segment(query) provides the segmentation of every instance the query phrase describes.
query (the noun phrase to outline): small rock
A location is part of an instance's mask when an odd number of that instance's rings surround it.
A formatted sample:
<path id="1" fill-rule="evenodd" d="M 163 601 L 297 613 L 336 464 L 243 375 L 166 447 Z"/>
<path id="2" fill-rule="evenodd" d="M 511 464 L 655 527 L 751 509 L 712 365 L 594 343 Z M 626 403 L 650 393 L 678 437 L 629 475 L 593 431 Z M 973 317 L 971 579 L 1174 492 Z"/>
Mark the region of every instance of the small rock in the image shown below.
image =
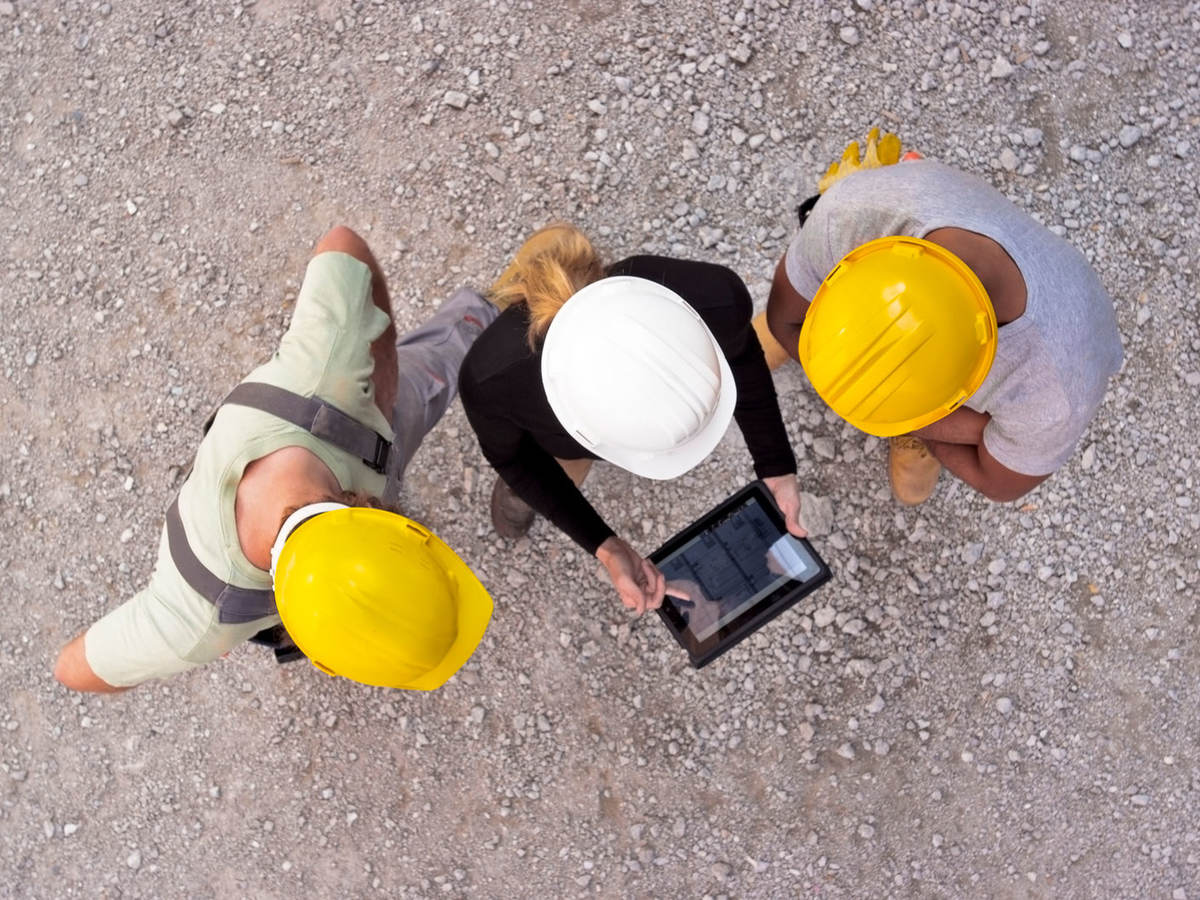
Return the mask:
<path id="1" fill-rule="evenodd" d="M 63 827 L 63 834 L 68 837 L 71 836 L 78 831 L 79 825 L 75 823 L 66 823 Z"/>
<path id="2" fill-rule="evenodd" d="M 860 43 L 860 35 L 858 29 L 852 25 L 845 25 L 839 31 L 839 37 L 842 42 L 850 46 L 854 46 Z"/>
<path id="3" fill-rule="evenodd" d="M 827 627 L 833 622 L 836 617 L 836 611 L 830 606 L 827 605 L 813 612 L 813 621 L 817 628 L 822 628 Z"/>
<path id="4" fill-rule="evenodd" d="M 710 119 L 708 115 L 702 111 L 698 111 L 694 113 L 691 125 L 692 131 L 699 136 L 706 134 L 710 125 Z"/>
<path id="5" fill-rule="evenodd" d="M 723 883 L 728 880 L 732 872 L 731 866 L 724 862 L 715 862 L 710 867 L 711 874 L 719 881 Z"/>
<path id="6" fill-rule="evenodd" d="M 1013 707 L 1011 699 L 1007 697 L 1001 697 L 996 700 L 995 705 L 998 712 L 1002 715 L 1006 717 L 1011 714 Z"/>
<path id="7" fill-rule="evenodd" d="M 875 827 L 868 823 L 864 823 L 859 826 L 858 831 L 859 836 L 865 839 L 869 840 L 873 838 L 875 834 Z"/>
<path id="8" fill-rule="evenodd" d="M 1014 72 L 1014 67 L 1004 56 L 998 55 L 994 60 L 989 74 L 992 79 L 1001 79 L 1006 78 Z"/>
<path id="9" fill-rule="evenodd" d="M 526 117 L 527 122 L 532 125 L 537 126 L 544 124 L 545 120 L 545 114 L 539 109 L 534 109 L 529 112 Z"/>
<path id="10" fill-rule="evenodd" d="M 856 755 L 853 745 L 849 742 L 844 742 L 837 748 L 836 753 L 841 757 L 848 760 L 854 760 Z"/>
<path id="11" fill-rule="evenodd" d="M 833 506 L 831 498 L 813 495 L 806 492 L 801 492 L 801 508 L 799 516 L 801 523 L 812 538 L 827 535 L 832 529 L 834 522 Z"/>
<path id="12" fill-rule="evenodd" d="M 126 858 L 126 865 L 130 868 L 135 870 L 139 868 L 142 862 L 142 856 L 140 850 L 135 850 Z"/>
<path id="13" fill-rule="evenodd" d="M 1118 141 L 1123 148 L 1129 148 L 1136 144 L 1142 137 L 1142 131 L 1138 126 L 1132 125 L 1125 125 L 1121 129 L 1118 135 Z"/>
<path id="14" fill-rule="evenodd" d="M 1150 796 L 1143 794 L 1135 794 L 1130 797 L 1130 801 L 1134 806 L 1143 807 L 1147 806 L 1150 801 Z"/>
<path id="15" fill-rule="evenodd" d="M 184 123 L 184 114 L 178 109 L 171 109 L 166 116 L 166 120 L 169 125 L 174 128 L 178 128 Z"/>
<path id="16" fill-rule="evenodd" d="M 819 456 L 825 459 L 833 459 L 836 452 L 836 446 L 833 438 L 822 436 L 814 439 L 812 443 L 814 452 Z"/>
<path id="17" fill-rule="evenodd" d="M 1042 129 L 1034 127 L 1027 127 L 1022 129 L 1022 139 L 1026 146 L 1033 147 L 1038 146 L 1042 143 L 1044 135 Z"/>
<path id="18" fill-rule="evenodd" d="M 1133 38 L 1130 32 L 1126 30 L 1127 31 L 1122 31 L 1117 34 L 1117 43 L 1124 49 L 1130 49 L 1133 45 Z"/>
<path id="19" fill-rule="evenodd" d="M 469 100 L 468 95 L 460 91 L 449 90 L 445 92 L 443 99 L 443 104 L 459 110 L 464 109 L 467 105 Z"/>
<path id="20" fill-rule="evenodd" d="M 1014 172 L 1019 164 L 1019 159 L 1014 151 L 1010 147 L 1006 147 L 1000 152 L 999 159 L 1001 165 L 1007 172 Z"/>
<path id="21" fill-rule="evenodd" d="M 9 17 L 15 16 L 15 5 L 11 2 L 0 2 L 0 16 Z"/>
<path id="22" fill-rule="evenodd" d="M 1084 450 L 1081 457 L 1081 466 L 1086 471 L 1090 471 L 1093 467 L 1095 463 L 1095 444 L 1089 444 Z"/>

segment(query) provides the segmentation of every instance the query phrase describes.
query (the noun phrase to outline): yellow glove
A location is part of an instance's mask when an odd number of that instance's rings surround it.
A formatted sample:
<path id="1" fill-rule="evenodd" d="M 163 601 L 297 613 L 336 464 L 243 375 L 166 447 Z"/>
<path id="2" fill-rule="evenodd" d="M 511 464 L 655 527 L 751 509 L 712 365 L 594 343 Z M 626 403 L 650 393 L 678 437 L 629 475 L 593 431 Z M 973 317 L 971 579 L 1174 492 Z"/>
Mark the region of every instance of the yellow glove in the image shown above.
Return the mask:
<path id="1" fill-rule="evenodd" d="M 860 162 L 860 149 L 857 141 L 850 142 L 840 160 L 833 163 L 818 183 L 818 192 L 822 193 L 835 182 L 854 172 L 895 164 L 900 160 L 901 140 L 893 133 L 885 133 L 881 140 L 879 128 L 871 128 L 867 138 L 866 151 Z"/>

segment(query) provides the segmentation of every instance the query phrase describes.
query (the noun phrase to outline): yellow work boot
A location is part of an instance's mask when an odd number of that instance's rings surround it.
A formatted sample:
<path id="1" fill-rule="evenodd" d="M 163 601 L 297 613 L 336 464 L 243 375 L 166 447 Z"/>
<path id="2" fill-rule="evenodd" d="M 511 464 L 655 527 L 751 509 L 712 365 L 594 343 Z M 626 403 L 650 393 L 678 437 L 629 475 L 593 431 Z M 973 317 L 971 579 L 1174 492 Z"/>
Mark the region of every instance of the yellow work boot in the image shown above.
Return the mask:
<path id="1" fill-rule="evenodd" d="M 925 501 L 932 494 L 942 467 L 937 459 L 933 457 L 925 443 L 918 438 L 909 435 L 889 438 L 889 477 L 892 493 L 895 499 L 904 505 L 915 506 Z"/>
<path id="2" fill-rule="evenodd" d="M 775 370 L 789 359 L 788 354 L 771 333 L 767 324 L 765 312 L 759 314 L 753 319 L 752 324 L 761 346 L 762 346 L 767 363 L 770 370 Z"/>

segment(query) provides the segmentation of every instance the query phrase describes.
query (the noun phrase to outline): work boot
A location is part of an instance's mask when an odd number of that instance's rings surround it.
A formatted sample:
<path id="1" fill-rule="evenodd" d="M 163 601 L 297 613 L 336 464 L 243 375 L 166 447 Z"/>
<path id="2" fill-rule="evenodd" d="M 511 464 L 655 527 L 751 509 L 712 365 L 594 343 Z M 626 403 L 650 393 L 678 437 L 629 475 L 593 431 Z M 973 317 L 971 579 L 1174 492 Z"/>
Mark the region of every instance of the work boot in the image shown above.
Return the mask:
<path id="1" fill-rule="evenodd" d="M 490 504 L 491 518 L 496 532 L 502 537 L 515 540 L 525 535 L 530 528 L 535 517 L 535 511 L 513 492 L 502 478 L 497 477 L 493 485 Z"/>
<path id="2" fill-rule="evenodd" d="M 767 326 L 765 312 L 758 315 L 752 320 L 752 324 L 764 353 L 769 369 L 773 371 L 786 362 L 789 358 L 787 353 L 774 337 Z"/>
<path id="3" fill-rule="evenodd" d="M 914 506 L 925 501 L 932 494 L 942 467 L 939 461 L 931 455 L 926 444 L 918 438 L 909 435 L 889 438 L 889 478 L 894 499 L 905 505 Z"/>

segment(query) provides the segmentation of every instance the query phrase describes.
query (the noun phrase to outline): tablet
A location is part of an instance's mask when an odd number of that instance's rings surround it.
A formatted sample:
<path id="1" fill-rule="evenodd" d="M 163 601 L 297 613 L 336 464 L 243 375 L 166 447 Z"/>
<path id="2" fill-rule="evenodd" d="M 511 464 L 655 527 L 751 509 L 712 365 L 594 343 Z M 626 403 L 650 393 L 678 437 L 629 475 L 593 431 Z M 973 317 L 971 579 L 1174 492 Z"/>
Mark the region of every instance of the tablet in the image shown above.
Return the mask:
<path id="1" fill-rule="evenodd" d="M 757 480 L 728 499 L 690 526 L 681 531 L 648 557 L 664 574 L 668 582 L 682 583 L 691 596 L 687 601 L 667 595 L 658 612 L 680 645 L 687 651 L 693 667 L 702 668 L 829 580 L 832 572 L 807 540 L 790 535 L 767 487 Z"/>

